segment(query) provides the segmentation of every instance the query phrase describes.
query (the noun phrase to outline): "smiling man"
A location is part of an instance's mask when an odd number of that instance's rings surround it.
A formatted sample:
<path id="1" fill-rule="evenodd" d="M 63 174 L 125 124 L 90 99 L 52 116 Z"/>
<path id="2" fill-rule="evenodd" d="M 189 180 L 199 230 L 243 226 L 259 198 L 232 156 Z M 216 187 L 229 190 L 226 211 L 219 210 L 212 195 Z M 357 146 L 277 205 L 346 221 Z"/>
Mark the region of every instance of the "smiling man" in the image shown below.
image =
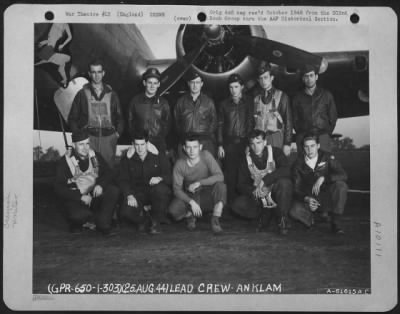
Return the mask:
<path id="1" fill-rule="evenodd" d="M 112 185 L 112 172 L 102 156 L 91 149 L 89 135 L 86 129 L 75 131 L 72 135 L 73 149 L 71 154 L 67 154 L 58 161 L 57 168 L 55 186 L 55 191 L 66 210 L 71 232 L 76 233 L 82 230 L 82 225 L 87 222 L 95 222 L 97 230 L 105 235 L 112 235 L 111 226 L 112 217 L 119 195 L 119 190 L 116 186 Z"/>
<path id="2" fill-rule="evenodd" d="M 105 75 L 103 63 L 97 59 L 89 64 L 89 68 L 88 75 L 90 79 L 90 83 L 84 85 L 74 98 L 68 119 L 68 123 L 73 133 L 83 129 L 87 129 L 90 135 L 90 142 L 93 149 L 100 153 L 112 168 L 115 164 L 115 157 L 117 141 L 123 131 L 124 125 L 118 96 L 109 85 L 102 82 Z"/>
<path id="3" fill-rule="evenodd" d="M 320 150 L 320 146 L 318 134 L 311 132 L 304 134 L 303 145 L 304 155 L 300 156 L 293 166 L 292 175 L 294 183 L 295 194 L 297 199 L 290 212 L 292 217 L 299 220 L 309 227 L 312 227 L 314 223 L 313 216 L 315 211 L 326 212 L 329 208 L 331 211 L 331 228 L 334 233 L 339 234 L 344 233 L 340 226 L 339 219 L 343 213 L 347 197 L 347 192 L 348 188 L 345 182 L 347 176 L 341 165 L 332 154 Z"/>
<path id="4" fill-rule="evenodd" d="M 149 136 L 149 141 L 154 144 L 160 153 L 165 155 L 167 149 L 166 138 L 170 130 L 171 124 L 171 119 L 170 108 L 167 100 L 163 97 L 158 96 L 157 92 L 160 86 L 160 81 L 161 73 L 155 68 L 148 68 L 142 75 L 142 81 L 145 88 L 145 91 L 135 96 L 131 101 L 129 105 L 129 130 L 132 136 L 137 130 L 144 130 L 148 132 Z"/>
<path id="5" fill-rule="evenodd" d="M 218 164 L 211 154 L 207 151 L 203 151 L 199 139 L 196 135 L 188 134 L 185 140 L 184 149 L 186 156 L 178 160 L 175 165 L 173 171 L 173 189 L 175 197 L 169 207 L 169 212 L 175 220 L 180 220 L 186 217 L 188 230 L 194 230 L 196 226 L 196 219 L 204 215 L 202 213 L 212 212 L 211 223 L 212 230 L 215 234 L 219 234 L 223 231 L 219 221 L 222 214 L 223 208 L 226 203 L 226 186 L 223 182 L 224 178 L 223 174 Z"/>

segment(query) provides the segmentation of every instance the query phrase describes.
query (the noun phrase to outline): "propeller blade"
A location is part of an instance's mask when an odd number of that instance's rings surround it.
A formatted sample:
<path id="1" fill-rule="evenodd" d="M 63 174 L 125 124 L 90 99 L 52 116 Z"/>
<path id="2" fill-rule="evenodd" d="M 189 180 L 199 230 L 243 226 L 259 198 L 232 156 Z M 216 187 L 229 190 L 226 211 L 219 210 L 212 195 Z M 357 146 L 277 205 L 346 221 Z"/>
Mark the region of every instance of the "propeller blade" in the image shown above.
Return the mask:
<path id="1" fill-rule="evenodd" d="M 193 63 L 199 56 L 204 49 L 207 43 L 205 40 L 200 47 L 196 50 L 190 52 L 181 58 L 178 58 L 176 62 L 174 63 L 161 73 L 160 83 L 159 96 L 161 96 L 169 90 L 184 74 L 190 67 Z"/>
<path id="2" fill-rule="evenodd" d="M 310 64 L 319 69 L 319 73 L 325 72 L 328 66 L 327 60 L 319 56 L 292 46 L 268 39 L 257 37 L 235 36 L 234 35 L 233 40 L 237 48 L 247 54 L 258 59 L 262 60 L 282 66 L 299 69 L 306 64 Z"/>

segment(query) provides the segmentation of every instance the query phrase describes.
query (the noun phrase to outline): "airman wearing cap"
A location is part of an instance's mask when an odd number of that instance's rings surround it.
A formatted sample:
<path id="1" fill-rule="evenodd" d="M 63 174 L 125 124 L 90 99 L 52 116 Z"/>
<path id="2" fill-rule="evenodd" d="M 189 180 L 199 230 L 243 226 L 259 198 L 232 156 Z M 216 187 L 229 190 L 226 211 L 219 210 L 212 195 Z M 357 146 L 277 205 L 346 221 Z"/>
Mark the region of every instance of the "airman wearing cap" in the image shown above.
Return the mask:
<path id="1" fill-rule="evenodd" d="M 71 232 L 76 233 L 82 230 L 82 226 L 88 222 L 95 223 L 96 230 L 106 235 L 112 235 L 111 224 L 113 214 L 119 195 L 119 190 L 116 186 L 112 185 L 112 172 L 107 163 L 101 155 L 90 148 L 90 138 L 87 129 L 81 129 L 73 132 L 72 137 L 73 145 L 73 149 L 71 153 L 64 156 L 58 161 L 55 184 L 55 191 L 66 210 Z"/>
<path id="2" fill-rule="evenodd" d="M 294 95 L 292 103 L 293 113 L 293 122 L 296 135 L 297 150 L 301 152 L 303 147 L 301 144 L 304 133 L 311 131 L 316 132 L 319 136 L 320 144 L 322 149 L 328 152 L 332 152 L 331 136 L 335 127 L 337 119 L 337 111 L 333 96 L 328 90 L 317 86 L 317 82 L 319 77 L 317 68 L 311 64 L 305 64 L 301 70 L 302 81 L 305 87 Z"/>
<path id="3" fill-rule="evenodd" d="M 268 63 L 262 63 L 257 70 L 258 80 L 260 87 L 254 98 L 254 127 L 265 132 L 267 135 L 267 141 L 270 145 L 282 149 L 284 153 L 287 157 L 290 153 L 290 149 L 292 137 L 292 117 L 289 97 L 282 91 L 273 86 L 274 76 L 272 73 L 272 69 Z"/>
<path id="4" fill-rule="evenodd" d="M 239 74 L 235 73 L 229 76 L 227 84 L 229 90 L 230 96 L 222 101 L 218 108 L 218 130 L 217 134 L 218 150 L 218 157 L 223 160 L 225 182 L 227 183 L 228 205 L 236 196 L 236 186 L 238 169 L 238 165 L 245 152 L 247 141 L 247 137 L 252 129 L 252 98 L 244 94 L 244 82 L 242 78 Z"/>
<path id="5" fill-rule="evenodd" d="M 189 88 L 189 91 L 179 98 L 175 107 L 174 110 L 175 123 L 180 141 L 178 148 L 178 154 L 183 158 L 182 143 L 187 133 L 196 133 L 199 137 L 204 150 L 208 150 L 216 158 L 216 153 L 215 134 L 217 126 L 217 116 L 214 101 L 202 92 L 203 82 L 202 77 L 195 71 L 191 69 L 184 76 Z"/>
<path id="6" fill-rule="evenodd" d="M 147 131 L 149 135 L 149 140 L 157 149 L 161 153 L 165 155 L 167 148 L 166 138 L 170 130 L 171 124 L 171 117 L 170 108 L 167 100 L 163 97 L 158 96 L 157 92 L 160 86 L 160 81 L 161 75 L 157 68 L 150 67 L 142 75 L 145 91 L 135 96 L 131 101 L 129 105 L 129 126 L 131 137 L 137 132 Z"/>

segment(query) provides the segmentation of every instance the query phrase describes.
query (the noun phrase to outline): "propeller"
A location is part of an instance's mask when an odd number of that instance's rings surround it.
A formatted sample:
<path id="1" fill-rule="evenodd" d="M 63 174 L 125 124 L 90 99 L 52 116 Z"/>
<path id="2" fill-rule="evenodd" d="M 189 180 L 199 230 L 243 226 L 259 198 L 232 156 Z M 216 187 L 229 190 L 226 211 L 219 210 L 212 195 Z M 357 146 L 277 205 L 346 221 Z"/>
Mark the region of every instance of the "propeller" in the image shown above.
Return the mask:
<path id="1" fill-rule="evenodd" d="M 212 75 L 218 75 L 235 69 L 249 56 L 288 68 L 300 69 L 306 64 L 310 64 L 319 69 L 319 73 L 325 72 L 328 66 L 327 60 L 322 57 L 294 47 L 279 42 L 256 36 L 252 36 L 250 30 L 242 26 L 216 25 L 181 25 L 177 40 L 178 44 L 183 44 L 178 49 L 178 59 L 161 74 L 159 94 L 161 96 L 171 88 L 184 74 L 193 64 L 196 69 L 209 73 Z"/>
<path id="2" fill-rule="evenodd" d="M 159 96 L 161 96 L 167 92 L 184 74 L 191 66 L 193 63 L 199 56 L 204 49 L 207 43 L 206 41 L 203 41 L 201 45 L 198 48 L 193 50 L 184 56 L 180 58 L 174 63 L 161 73 L 159 93 Z"/>
<path id="3" fill-rule="evenodd" d="M 328 66 L 327 60 L 322 57 L 294 47 L 279 42 L 264 38 L 256 37 L 248 37 L 236 35 L 232 38 L 236 48 L 240 50 L 240 51 L 258 59 L 267 61 L 284 67 L 300 69 L 306 64 L 312 65 L 319 70 L 319 74 L 325 72 Z"/>

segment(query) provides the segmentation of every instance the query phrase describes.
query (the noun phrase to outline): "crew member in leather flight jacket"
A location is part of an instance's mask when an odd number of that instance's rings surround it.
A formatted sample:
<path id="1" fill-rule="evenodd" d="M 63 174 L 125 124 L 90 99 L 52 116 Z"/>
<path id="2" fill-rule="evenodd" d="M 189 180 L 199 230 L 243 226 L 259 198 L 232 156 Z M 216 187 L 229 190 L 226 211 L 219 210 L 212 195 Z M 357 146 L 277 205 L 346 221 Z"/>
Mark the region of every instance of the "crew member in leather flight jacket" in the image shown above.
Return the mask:
<path id="1" fill-rule="evenodd" d="M 72 134 L 72 139 L 74 148 L 72 152 L 68 152 L 58 161 L 55 182 L 55 191 L 57 195 L 62 201 L 65 208 L 71 232 L 76 233 L 82 231 L 82 226 L 86 223 L 95 223 L 96 230 L 106 235 L 110 235 L 114 234 L 111 229 L 112 218 L 119 196 L 119 189 L 112 184 L 112 171 L 101 155 L 90 148 L 90 141 L 88 131 L 84 129 L 76 131 Z"/>
<path id="2" fill-rule="evenodd" d="M 178 147 L 178 151 L 179 157 L 183 158 L 185 155 L 182 149 L 183 142 L 187 134 L 195 134 L 199 137 L 203 150 L 208 150 L 216 159 L 216 151 L 215 134 L 217 127 L 217 115 L 214 102 L 212 99 L 202 92 L 203 82 L 202 78 L 197 72 L 189 70 L 189 71 L 185 76 L 190 91 L 179 98 L 174 110 L 175 123 L 178 135 L 181 143 Z"/>
<path id="3" fill-rule="evenodd" d="M 344 233 L 340 225 L 339 219 L 344 211 L 347 195 L 348 188 L 346 182 L 347 176 L 340 163 L 333 155 L 320 149 L 319 138 L 317 133 L 309 132 L 304 135 L 303 144 L 304 155 L 300 155 L 294 164 L 292 170 L 292 176 L 294 183 L 294 187 L 296 200 L 290 212 L 291 217 L 299 220 L 309 227 L 313 227 L 314 221 L 313 217 L 315 211 L 325 211 L 330 210 L 332 231 L 337 234 L 342 234 Z"/>
<path id="4" fill-rule="evenodd" d="M 282 91 L 276 88 L 272 85 L 274 78 L 272 74 L 270 65 L 267 63 L 262 63 L 257 71 L 258 75 L 258 81 L 261 88 L 255 93 L 253 110 L 254 120 L 254 128 L 264 131 L 267 135 L 267 142 L 274 147 L 282 149 L 285 155 L 289 156 L 291 150 L 292 132 L 292 116 L 289 97 Z"/>
<path id="5" fill-rule="evenodd" d="M 302 151 L 302 139 L 305 133 L 311 131 L 319 135 L 321 149 L 328 152 L 332 152 L 332 143 L 331 136 L 335 127 L 337 119 L 337 109 L 332 94 L 327 90 L 317 86 L 318 76 L 318 71 L 314 66 L 306 64 L 302 70 L 302 80 L 304 84 L 304 89 L 295 94 L 292 101 L 293 123 L 296 134 L 296 140 L 298 153 Z"/>
<path id="6" fill-rule="evenodd" d="M 120 106 L 119 98 L 109 85 L 102 82 L 105 75 L 103 64 L 100 60 L 94 60 L 89 65 L 89 71 L 90 83 L 84 85 L 74 98 L 68 119 L 68 123 L 73 133 L 82 129 L 87 129 L 90 136 L 90 142 L 92 149 L 100 153 L 107 162 L 112 169 L 115 164 L 115 157 L 117 141 L 119 137 L 123 132 L 124 124 Z"/>
<path id="7" fill-rule="evenodd" d="M 165 155 L 167 149 L 166 138 L 170 130 L 171 124 L 171 117 L 170 108 L 167 100 L 163 97 L 157 96 L 157 91 L 160 86 L 160 81 L 161 73 L 155 68 L 148 68 L 143 74 L 143 84 L 145 87 L 145 91 L 135 96 L 131 101 L 129 105 L 129 130 L 132 137 L 138 130 L 144 130 L 148 132 L 150 142 L 155 145 L 160 154 Z"/>
<path id="8" fill-rule="evenodd" d="M 238 165 L 240 161 L 244 156 L 247 144 L 247 137 L 253 128 L 252 105 L 252 99 L 243 93 L 244 83 L 240 75 L 236 74 L 232 74 L 228 79 L 228 87 L 230 92 L 230 96 L 221 102 L 218 109 L 218 129 L 217 133 L 218 151 L 218 157 L 223 160 L 224 175 L 227 186 L 227 194 L 228 204 L 234 200 L 236 196 L 236 186 L 238 169 Z"/>

